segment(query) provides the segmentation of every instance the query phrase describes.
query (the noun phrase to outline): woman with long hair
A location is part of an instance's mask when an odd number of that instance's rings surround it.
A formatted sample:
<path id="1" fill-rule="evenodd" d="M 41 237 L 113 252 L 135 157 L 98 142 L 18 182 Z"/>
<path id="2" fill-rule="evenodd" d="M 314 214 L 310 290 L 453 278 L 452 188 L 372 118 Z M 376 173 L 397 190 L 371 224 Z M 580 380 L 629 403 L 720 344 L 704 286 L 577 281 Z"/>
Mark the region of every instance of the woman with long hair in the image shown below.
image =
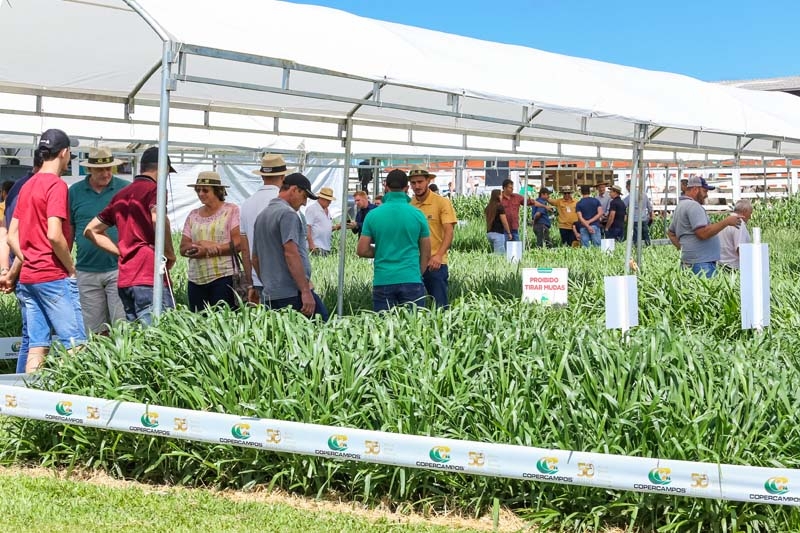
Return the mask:
<path id="1" fill-rule="evenodd" d="M 180 253 L 189 259 L 188 266 L 188 299 L 190 309 L 195 312 L 200 311 L 206 307 L 223 302 L 234 308 L 239 306 L 233 289 L 234 259 L 233 254 L 238 254 L 240 246 L 239 209 L 235 204 L 225 202 L 227 185 L 222 185 L 220 177 L 216 172 L 200 172 L 195 184 L 187 185 L 195 189 L 202 206 L 190 212 L 185 223 L 180 244 Z"/>
<path id="2" fill-rule="evenodd" d="M 487 237 L 493 248 L 495 254 L 505 255 L 506 241 L 511 239 L 511 232 L 505 212 L 504 208 L 500 202 L 501 196 L 501 190 L 492 190 L 488 205 L 485 209 L 485 213 L 487 232 Z"/>

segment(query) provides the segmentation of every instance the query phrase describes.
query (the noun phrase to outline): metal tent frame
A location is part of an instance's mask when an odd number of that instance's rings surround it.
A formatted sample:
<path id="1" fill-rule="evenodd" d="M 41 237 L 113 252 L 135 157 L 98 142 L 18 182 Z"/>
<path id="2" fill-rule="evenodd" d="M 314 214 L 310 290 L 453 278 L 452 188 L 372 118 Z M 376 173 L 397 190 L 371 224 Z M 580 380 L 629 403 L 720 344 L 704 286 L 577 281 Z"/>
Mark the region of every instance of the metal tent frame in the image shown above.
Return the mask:
<path id="1" fill-rule="evenodd" d="M 40 83 L 37 73 L 26 72 L 15 82 L 0 75 L 0 94 L 18 96 L 25 101 L 0 109 L 0 115 L 89 121 L 157 128 L 160 153 L 168 153 L 171 130 L 289 136 L 335 143 L 343 150 L 347 177 L 353 153 L 366 154 L 375 142 L 465 153 L 476 151 L 509 155 L 519 159 L 561 158 L 583 150 L 583 156 L 606 160 L 613 151 L 629 150 L 640 179 L 633 180 L 631 210 L 644 183 L 642 159 L 646 150 L 666 154 L 725 154 L 735 158 L 800 156 L 800 103 L 790 95 L 764 94 L 708 84 L 682 76 L 645 71 L 364 19 L 334 10 L 275 1 L 229 0 L 225 12 L 227 35 L 213 35 L 219 21 L 202 13 L 219 5 L 206 0 L 103 0 L 81 1 L 31 0 L 22 6 L 6 7 L 0 22 L 0 36 L 8 28 L 11 40 L 32 10 L 51 9 L 67 16 L 107 15 L 121 26 L 106 28 L 93 20 L 99 31 L 134 39 L 144 53 L 132 57 L 126 78 L 96 75 L 97 84 L 69 79 L 51 86 Z M 255 37 L 244 35 L 236 43 L 223 40 L 236 34 L 233 19 L 247 9 L 268 15 L 293 17 L 320 24 L 360 25 L 378 48 L 363 69 L 352 58 L 368 53 L 347 38 L 347 30 L 340 27 L 320 51 L 283 37 L 289 29 L 274 27 L 275 42 L 264 45 Z M 614 76 L 580 90 L 551 79 L 550 91 L 527 72 L 507 71 L 503 87 L 489 84 L 484 75 L 471 79 L 460 72 L 472 60 L 479 68 L 495 63 L 512 68 L 520 62 L 537 61 L 549 65 L 561 61 L 565 70 L 582 69 L 589 80 L 609 70 Z M 158 273 L 164 247 L 167 159 L 159 163 L 155 269 Z M 86 102 L 104 111 L 95 114 L 49 111 L 49 102 Z M 338 313 L 342 313 L 344 242 L 340 248 Z M 230 117 L 244 117 L 268 128 L 227 125 Z M 401 59 L 412 52 L 425 75 L 416 75 Z M 94 42 L 75 36 L 76 53 L 85 53 Z M 445 71 L 450 84 L 429 79 L 437 67 Z M 141 111 L 158 107 L 158 120 L 137 118 Z M 154 285 L 154 308 L 161 309 L 161 283 Z M 641 83 L 615 85 L 611 82 L 627 75 Z M 690 100 L 667 106 L 674 91 Z M 691 102 L 697 110 L 698 117 L 680 111 Z M 192 119 L 170 121 L 171 110 Z M 629 270 L 631 224 L 625 270 Z M 424 44 L 415 49 L 407 46 L 414 40 Z M 160 58 L 152 57 L 157 46 L 160 42 Z M 342 202 L 348 197 L 345 178 Z M 623 89 L 630 89 L 629 103 Z"/>

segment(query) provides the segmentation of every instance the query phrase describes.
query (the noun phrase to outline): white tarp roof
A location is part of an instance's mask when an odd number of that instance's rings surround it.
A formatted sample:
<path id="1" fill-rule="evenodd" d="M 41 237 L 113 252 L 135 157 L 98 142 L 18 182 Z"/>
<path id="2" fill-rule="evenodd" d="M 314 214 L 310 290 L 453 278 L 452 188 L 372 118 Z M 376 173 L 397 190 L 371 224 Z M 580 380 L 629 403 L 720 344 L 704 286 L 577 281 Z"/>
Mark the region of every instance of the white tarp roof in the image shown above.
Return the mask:
<path id="1" fill-rule="evenodd" d="M 86 112 L 74 113 L 73 97 L 90 101 L 95 114 L 130 128 L 135 124 L 156 125 L 161 76 L 162 37 L 175 43 L 172 128 L 251 133 L 247 146 L 267 145 L 269 133 L 328 140 L 341 138 L 343 119 L 353 117 L 354 152 L 369 140 L 442 147 L 532 152 L 544 141 L 623 147 L 631 145 L 634 122 L 650 125 L 651 148 L 728 152 L 737 150 L 769 156 L 800 154 L 800 98 L 780 93 L 762 93 L 702 82 L 685 76 L 616 65 L 363 18 L 328 8 L 268 0 L 80 0 L 26 0 L 0 3 L 0 93 L 14 93 L 12 113 L 63 120 L 86 118 Z M 250 128 L 229 124 L 242 117 L 258 117 Z"/>

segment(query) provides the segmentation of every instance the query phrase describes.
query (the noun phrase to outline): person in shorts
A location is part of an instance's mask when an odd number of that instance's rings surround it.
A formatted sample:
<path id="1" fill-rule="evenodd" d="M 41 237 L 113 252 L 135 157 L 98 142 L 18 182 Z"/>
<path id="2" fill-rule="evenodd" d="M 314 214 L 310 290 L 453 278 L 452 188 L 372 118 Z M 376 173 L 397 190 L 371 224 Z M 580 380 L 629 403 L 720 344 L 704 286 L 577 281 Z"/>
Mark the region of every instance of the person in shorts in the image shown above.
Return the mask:
<path id="1" fill-rule="evenodd" d="M 78 145 L 76 139 L 70 139 L 62 130 L 50 129 L 42 134 L 38 147 L 43 162 L 40 170 L 22 187 L 9 229 L 8 244 L 21 265 L 18 294 L 24 304 L 29 342 L 28 356 L 25 369 L 26 374 L 41 368 L 49 351 L 53 331 L 62 344 L 71 349 L 85 343 L 87 338 L 82 315 L 76 276 L 76 267 L 72 257 L 73 238 L 68 201 L 68 186 L 60 177 L 67 169 L 73 156 L 70 148 Z"/>

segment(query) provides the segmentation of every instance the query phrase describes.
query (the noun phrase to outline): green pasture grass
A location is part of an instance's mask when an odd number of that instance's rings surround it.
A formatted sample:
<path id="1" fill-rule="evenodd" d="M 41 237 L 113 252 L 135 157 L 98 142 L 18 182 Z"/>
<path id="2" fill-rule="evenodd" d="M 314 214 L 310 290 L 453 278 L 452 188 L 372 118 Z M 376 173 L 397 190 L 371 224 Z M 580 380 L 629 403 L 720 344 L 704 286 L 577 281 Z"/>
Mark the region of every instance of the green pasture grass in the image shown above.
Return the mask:
<path id="1" fill-rule="evenodd" d="M 678 251 L 669 245 L 645 248 L 639 277 L 639 325 L 626 334 L 604 328 L 603 276 L 624 274 L 624 248 L 608 255 L 592 249 L 528 249 L 519 265 L 490 254 L 480 219 L 457 228 L 450 264 L 452 309 L 413 312 L 403 309 L 380 315 L 371 312 L 372 264 L 355 256 L 355 236 L 348 236 L 345 317 L 323 324 L 292 313 L 249 308 L 236 313 L 222 307 L 204 316 L 181 309 L 166 314 L 155 328 L 143 329 L 127 324 L 116 324 L 109 338 L 96 338 L 78 355 L 47 366 L 38 385 L 49 390 L 216 412 L 450 438 L 683 460 L 798 468 L 800 437 L 795 421 L 799 406 L 800 284 L 796 283 L 800 254 L 795 226 L 798 200 L 758 207 L 751 226 L 762 225 L 771 256 L 772 326 L 761 333 L 740 330 L 738 276 L 725 274 L 708 280 L 680 270 Z M 479 517 L 497 501 L 542 526 L 592 531 L 604 523 L 634 529 L 668 531 L 788 531 L 800 529 L 800 517 L 790 508 L 612 491 L 327 460 L 14 419 L 7 420 L 7 433 L 0 437 L 0 458 L 4 463 L 94 469 L 119 477 L 151 482 L 236 488 L 275 487 L 316 498 L 330 491 L 369 504 L 388 499 L 421 510 L 455 508 Z M 553 308 L 521 303 L 520 267 L 569 267 L 569 307 Z M 335 306 L 338 258 L 312 258 L 314 286 L 332 310 Z M 185 287 L 185 262 L 172 271 L 176 287 Z"/>
<path id="2" fill-rule="evenodd" d="M 238 500 L 206 490 L 183 490 L 166 487 L 118 487 L 53 477 L 30 476 L 23 473 L 10 474 L 0 473 L 0 529 L 11 533 L 50 531 L 83 533 L 100 532 L 162 532 L 166 533 L 203 531 L 224 532 L 259 531 L 323 533 L 334 531 L 361 532 L 390 532 L 399 531 L 437 533 L 452 531 L 478 531 L 454 525 L 442 526 L 419 523 L 397 523 L 385 518 L 375 520 L 348 513 L 310 510 L 294 507 L 288 504 Z"/>

